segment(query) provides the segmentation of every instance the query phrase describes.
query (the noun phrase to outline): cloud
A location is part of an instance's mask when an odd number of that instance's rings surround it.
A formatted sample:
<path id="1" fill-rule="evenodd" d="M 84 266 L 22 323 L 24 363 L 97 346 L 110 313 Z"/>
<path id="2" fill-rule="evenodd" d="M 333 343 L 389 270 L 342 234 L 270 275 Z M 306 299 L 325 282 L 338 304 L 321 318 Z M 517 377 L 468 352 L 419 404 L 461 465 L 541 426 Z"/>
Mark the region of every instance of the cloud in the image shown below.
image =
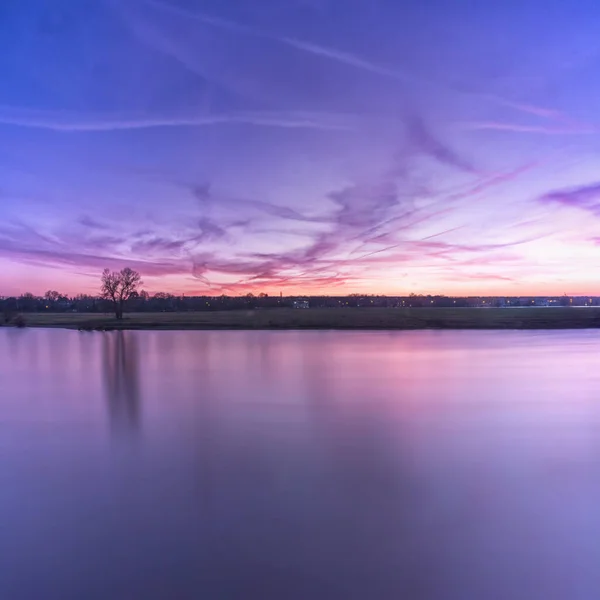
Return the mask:
<path id="1" fill-rule="evenodd" d="M 441 241 L 435 242 L 426 239 L 409 243 L 414 244 L 415 247 L 427 250 L 430 249 L 435 249 L 443 251 L 458 251 L 470 253 L 477 253 L 485 251 L 508 248 L 517 246 L 532 242 L 540 239 L 545 236 L 533 236 L 523 239 L 514 241 L 499 243 L 486 243 L 464 244 L 450 243 Z"/>
<path id="2" fill-rule="evenodd" d="M 126 267 L 130 267 L 140 271 L 143 275 L 158 276 L 189 273 L 189 266 L 180 263 L 164 261 L 145 261 L 133 258 L 104 255 L 98 255 L 74 252 L 70 248 L 56 249 L 43 249 L 23 246 L 15 242 L 0 239 L 0 250 L 4 257 L 26 263 L 41 265 L 48 267 L 57 266 L 69 266 L 90 269 L 100 272 L 103 268 L 120 269 Z"/>
<path id="3" fill-rule="evenodd" d="M 445 267 L 443 272 L 439 273 L 440 278 L 447 281 L 454 281 L 457 279 L 471 281 L 484 281 L 515 282 L 514 278 L 507 276 L 495 273 L 476 272 L 474 273 L 464 271 L 454 267 L 455 266 Z"/>
<path id="4" fill-rule="evenodd" d="M 600 181 L 582 186 L 558 189 L 546 193 L 539 197 L 539 201 L 543 203 L 556 203 L 561 205 L 585 210 L 594 214 L 600 216 Z"/>
<path id="5" fill-rule="evenodd" d="M 494 95 L 485 94 L 481 97 L 504 107 L 551 122 L 553 124 L 539 124 L 517 123 L 494 120 L 473 121 L 460 123 L 463 129 L 480 130 L 492 130 L 512 132 L 536 133 L 546 135 L 574 135 L 598 133 L 600 129 L 598 125 L 588 123 L 580 121 L 559 110 L 538 105 L 508 100 Z"/>
<path id="6" fill-rule="evenodd" d="M 217 240 L 225 237 L 227 233 L 225 229 L 209 219 L 204 217 L 199 220 L 198 225 L 201 233 L 193 239 L 196 241 L 206 241 Z"/>
<path id="7" fill-rule="evenodd" d="M 541 165 L 541 160 L 535 160 L 511 170 L 499 173 L 492 174 L 481 178 L 474 184 L 469 185 L 467 189 L 449 194 L 444 196 L 444 203 L 467 199 L 472 199 L 480 194 L 503 184 L 508 183 L 517 179 L 522 175 L 536 168 Z"/>
<path id="8" fill-rule="evenodd" d="M 331 192 L 329 198 L 337 208 L 326 217 L 308 218 L 293 211 L 258 201 L 244 201 L 239 205 L 259 209 L 279 218 L 314 222 L 327 226 L 327 231 L 313 232 L 311 243 L 301 248 L 281 253 L 254 253 L 246 257 L 242 256 L 225 260 L 211 253 L 198 254 L 194 259 L 194 275 L 208 285 L 210 272 L 241 277 L 237 283 L 246 287 L 252 283 L 256 286 L 262 284 L 279 285 L 292 280 L 298 285 L 308 281 L 321 281 L 323 286 L 329 281 L 340 282 L 350 275 L 347 269 L 353 260 L 341 258 L 340 253 L 349 255 L 349 244 L 361 243 L 366 232 L 371 233 L 378 224 L 389 220 L 390 212 L 396 210 L 400 205 L 398 185 L 392 178 L 385 176 L 378 182 L 347 185 Z M 198 189 L 198 195 L 204 204 L 213 200 L 209 186 L 201 185 Z"/>
<path id="9" fill-rule="evenodd" d="M 98 114 L 94 115 L 80 115 L 72 113 L 19 109 L 0 105 L 0 124 L 32 128 L 46 129 L 59 132 L 98 132 L 143 129 L 162 127 L 200 127 L 237 124 L 292 129 L 311 129 L 329 131 L 348 131 L 353 129 L 356 121 L 349 117 L 324 113 L 296 112 L 244 112 L 160 116 Z"/>
<path id="10" fill-rule="evenodd" d="M 218 257 L 215 253 L 204 253 L 196 257 L 193 269 L 193 275 L 213 290 L 231 291 L 254 290 L 263 286 L 286 288 L 302 286 L 305 291 L 315 286 L 320 287 L 324 285 L 343 285 L 352 280 L 352 276 L 339 272 L 333 265 L 313 264 L 312 268 L 308 268 L 299 261 L 289 256 L 254 255 L 254 259 Z M 209 276 L 210 274 L 231 275 L 238 277 L 236 281 L 224 283 L 216 283 L 211 281 Z"/>
<path id="11" fill-rule="evenodd" d="M 321 57 L 349 66 L 375 74 L 403 81 L 413 81 L 407 75 L 397 70 L 383 66 L 351 53 L 346 52 L 313 43 L 286 37 L 276 37 L 277 40 L 294 48 L 313 55 Z"/>
<path id="12" fill-rule="evenodd" d="M 106 230 L 110 229 L 110 226 L 104 223 L 102 223 L 90 217 L 90 216 L 85 215 L 80 217 L 78 221 L 79 224 L 87 228 L 97 230 Z"/>
<path id="13" fill-rule="evenodd" d="M 510 123 L 495 121 L 472 121 L 459 123 L 461 128 L 469 130 L 492 130 L 510 132 L 515 132 L 536 133 L 546 135 L 576 135 L 591 134 L 600 132 L 600 128 L 595 126 L 587 125 L 553 126 Z"/>
<path id="14" fill-rule="evenodd" d="M 439 259 L 456 264 L 484 265 L 488 259 L 487 253 L 496 253 L 496 251 L 519 246 L 540 239 L 545 236 L 535 236 L 505 243 L 473 243 L 467 244 L 442 241 L 432 241 L 439 237 L 461 229 L 463 229 L 459 226 L 430 235 L 418 240 L 412 239 L 402 240 L 396 243 L 367 253 L 354 259 L 352 264 L 356 265 L 408 263 L 413 265 L 418 264 L 420 260 L 432 258 Z M 475 259 L 465 259 L 463 255 L 470 256 L 474 254 L 479 256 Z M 489 264 L 494 264 L 492 259 Z M 389 251 L 395 251 L 392 255 Z"/>
<path id="15" fill-rule="evenodd" d="M 160 237 L 152 237 L 152 238 L 139 241 L 134 243 L 131 247 L 131 251 L 136 255 L 145 255 L 157 253 L 171 253 L 181 251 L 185 245 L 185 240 L 176 240 Z"/>
<path id="16" fill-rule="evenodd" d="M 398 192 L 396 183 L 392 180 L 383 180 L 372 184 L 356 184 L 348 186 L 330 193 L 328 197 L 340 207 L 336 217 L 337 224 L 343 226 L 363 228 L 372 226 L 380 222 L 390 209 L 398 203 Z"/>
<path id="17" fill-rule="evenodd" d="M 31 226 L 23 223 L 9 223 L 0 227 L 0 253 L 3 257 L 20 262 L 51 267 L 68 266 L 96 271 L 106 267 L 118 269 L 128 266 L 140 271 L 143 275 L 156 276 L 189 273 L 189 262 L 163 259 L 157 260 L 143 260 L 134 255 L 125 255 L 117 249 L 127 242 L 130 236 L 98 236 L 94 234 L 80 236 L 72 229 L 65 231 L 60 235 L 51 235 L 43 233 Z"/>
<path id="18" fill-rule="evenodd" d="M 533 104 L 512 101 L 496 96 L 486 96 L 490 99 L 501 105 L 515 110 L 524 113 L 536 116 L 542 118 L 561 122 L 575 126 L 587 127 L 587 125 L 576 120 L 565 113 L 559 110 Z"/>
<path id="19" fill-rule="evenodd" d="M 442 164 L 470 173 L 476 173 L 477 171 L 469 161 L 459 155 L 451 148 L 443 143 L 432 134 L 427 128 L 422 118 L 417 115 L 413 115 L 407 118 L 407 132 L 409 141 L 421 152 L 432 157 Z"/>
<path id="20" fill-rule="evenodd" d="M 275 218 L 318 224 L 320 228 L 306 234 L 310 239 L 309 243 L 299 248 L 283 252 L 242 255 L 232 260 L 225 260 L 212 254 L 201 254 L 194 257 L 194 274 L 207 284 L 214 274 L 238 276 L 245 286 L 252 282 L 280 282 L 288 277 L 299 281 L 301 277 L 330 278 L 334 272 L 337 279 L 350 274 L 356 267 L 367 266 L 370 258 L 401 246 L 404 250 L 403 259 L 426 255 L 441 258 L 456 251 L 458 247 L 432 241 L 412 242 L 399 239 L 417 225 L 446 215 L 452 208 L 440 208 L 435 204 L 415 209 L 415 200 L 423 190 L 421 185 L 412 177 L 412 158 L 421 154 L 432 155 L 438 160 L 462 171 L 473 172 L 473 167 L 431 135 L 420 120 L 413 119 L 414 126 L 404 151 L 397 154 L 380 175 L 365 181 L 347 184 L 331 191 L 327 196 L 334 209 L 320 216 L 303 215 L 292 209 L 253 199 L 231 198 L 214 192 L 207 183 L 188 186 L 202 207 L 225 206 L 258 211 Z M 431 236 L 431 238 L 459 229 L 455 227 Z M 355 256 L 360 251 L 364 252 L 362 256 Z"/>
<path id="21" fill-rule="evenodd" d="M 520 257 L 517 253 L 501 252 L 494 251 L 494 252 L 477 256 L 471 256 L 468 258 L 457 258 L 453 261 L 459 266 L 464 267 L 474 266 L 478 267 L 489 266 L 497 268 L 499 264 L 506 265 L 514 265 L 519 263 Z"/>
<path id="22" fill-rule="evenodd" d="M 357 250 L 368 247 L 380 251 L 380 246 L 396 242 L 399 236 L 418 224 L 445 215 L 452 209 L 431 205 L 416 209 L 415 201 L 423 191 L 423 186 L 412 175 L 412 158 L 426 151 L 462 170 L 472 167 L 435 139 L 421 123 L 418 133 L 419 145 L 412 138 L 406 141 L 406 148 L 391 159 L 388 167 L 379 175 L 360 182 L 344 184 L 326 195 L 331 210 L 324 210 L 317 215 L 304 214 L 295 209 L 259 199 L 229 195 L 214 189 L 209 182 L 192 183 L 173 178 L 165 174 L 149 173 L 164 181 L 186 189 L 196 199 L 204 214 L 211 212 L 233 211 L 246 222 L 252 211 L 275 219 L 270 228 L 271 233 L 288 233 L 287 228 L 277 229 L 277 220 L 300 222 L 315 226 L 300 232 L 309 241 L 297 248 L 280 252 L 241 254 L 231 261 L 217 255 L 187 248 L 194 265 L 193 275 L 208 285 L 215 274 L 238 277 L 243 281 L 278 281 L 283 277 L 313 276 L 318 277 L 330 277 L 332 270 L 343 268 L 346 274 L 350 273 Z M 219 230 L 210 230 L 219 237 L 225 229 L 219 222 Z"/>
<path id="23" fill-rule="evenodd" d="M 283 219 L 308 223 L 321 223 L 326 222 L 323 218 L 306 216 L 299 212 L 291 208 L 260 200 L 248 198 L 241 198 L 224 194 L 220 194 L 213 191 L 208 183 L 193 184 L 170 181 L 173 183 L 185 187 L 190 190 L 191 194 L 199 201 L 201 207 L 204 208 L 208 205 L 216 205 L 236 210 L 246 208 L 274 217 Z"/>
<path id="24" fill-rule="evenodd" d="M 218 287 L 225 289 L 231 289 L 240 283 L 246 286 L 252 283 L 256 286 L 263 284 L 280 284 L 285 281 L 292 280 L 298 282 L 311 278 L 315 280 L 331 276 L 330 269 L 318 264 L 313 260 L 304 260 L 300 253 L 287 253 L 282 255 L 258 254 L 228 258 L 222 257 L 213 252 L 197 254 L 194 258 L 192 275 L 213 288 Z M 211 283 L 208 276 L 212 274 L 227 275 L 238 277 L 237 281 L 220 284 Z"/>
<path id="25" fill-rule="evenodd" d="M 58 243 L 56 239 L 50 235 L 42 233 L 30 225 L 21 221 L 4 222 L 0 226 L 0 240 L 18 240 L 25 244 L 44 246 L 53 246 Z"/>
<path id="26" fill-rule="evenodd" d="M 161 11 L 170 13 L 185 19 L 190 19 L 217 27 L 251 35 L 261 35 L 256 29 L 224 19 L 212 16 L 202 12 L 196 11 L 190 11 L 173 5 L 166 2 L 155 0 L 141 0 L 144 4 L 157 8 Z M 122 4 L 119 0 L 117 5 Z"/>
<path id="27" fill-rule="evenodd" d="M 209 289 L 216 291 L 238 294 L 250 292 L 256 292 L 262 288 L 293 291 L 297 293 L 299 287 L 302 294 L 322 294 L 325 285 L 327 289 L 345 287 L 359 280 L 355 278 L 345 275 L 333 275 L 329 276 L 274 277 L 269 279 L 261 280 L 252 279 L 248 280 L 243 280 L 220 286 L 217 288 L 209 284 Z"/>
<path id="28" fill-rule="evenodd" d="M 311 42 L 290 37 L 274 35 L 253 27 L 246 26 L 232 21 L 219 18 L 200 12 L 193 12 L 156 0 L 143 0 L 146 4 L 185 19 L 192 20 L 240 34 L 270 40 L 314 56 L 321 57 L 335 62 L 378 75 L 403 81 L 413 81 L 408 75 L 398 70 L 374 62 L 354 54 Z"/>
<path id="29" fill-rule="evenodd" d="M 467 279 L 480 280 L 489 280 L 506 281 L 511 282 L 515 280 L 510 277 L 497 274 L 485 273 L 475 273 L 473 274 L 468 274 L 464 275 Z"/>

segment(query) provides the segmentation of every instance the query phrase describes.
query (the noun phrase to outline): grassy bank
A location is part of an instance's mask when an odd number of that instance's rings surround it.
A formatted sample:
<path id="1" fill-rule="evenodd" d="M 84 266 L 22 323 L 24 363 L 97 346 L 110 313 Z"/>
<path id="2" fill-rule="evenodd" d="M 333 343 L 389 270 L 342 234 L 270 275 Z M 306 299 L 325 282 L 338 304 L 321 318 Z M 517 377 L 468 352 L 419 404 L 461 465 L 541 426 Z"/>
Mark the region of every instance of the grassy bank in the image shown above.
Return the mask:
<path id="1" fill-rule="evenodd" d="M 399 308 L 347 308 L 343 309 L 271 309 L 248 311 L 199 312 L 175 313 L 127 313 L 122 321 L 118 321 L 111 315 L 68 313 L 57 314 L 39 313 L 27 313 L 22 315 L 25 327 L 51 327 L 88 330 L 137 329 L 191 330 L 198 329 L 379 329 L 387 330 L 442 329 L 572 329 L 600 327 L 600 308 L 520 308 L 515 309 L 441 308 L 437 309 Z"/>

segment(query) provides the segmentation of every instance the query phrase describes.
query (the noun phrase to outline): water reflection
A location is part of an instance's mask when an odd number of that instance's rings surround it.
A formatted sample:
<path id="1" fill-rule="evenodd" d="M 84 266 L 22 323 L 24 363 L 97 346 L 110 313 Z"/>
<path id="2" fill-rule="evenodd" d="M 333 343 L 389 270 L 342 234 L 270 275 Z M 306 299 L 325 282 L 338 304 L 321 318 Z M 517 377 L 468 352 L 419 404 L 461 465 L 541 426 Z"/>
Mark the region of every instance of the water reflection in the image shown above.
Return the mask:
<path id="1" fill-rule="evenodd" d="M 103 362 L 104 384 L 111 427 L 115 432 L 134 431 L 138 429 L 140 425 L 139 363 L 137 341 L 130 332 L 117 331 L 103 335 Z"/>
<path id="2" fill-rule="evenodd" d="M 119 599 L 258 598 L 265 600 L 428 599 L 595 599 L 600 588 L 600 509 L 600 458 L 597 443 L 600 337 L 596 332 L 357 333 L 349 332 L 135 332 L 85 335 L 63 331 L 28 331 L 17 341 L 0 332 L 0 599 Z M 141 427 L 142 397 L 144 434 L 133 444 L 107 443 L 107 411 L 113 430 L 129 437 Z M 29 360 L 33 344 L 57 350 L 61 360 Z"/>

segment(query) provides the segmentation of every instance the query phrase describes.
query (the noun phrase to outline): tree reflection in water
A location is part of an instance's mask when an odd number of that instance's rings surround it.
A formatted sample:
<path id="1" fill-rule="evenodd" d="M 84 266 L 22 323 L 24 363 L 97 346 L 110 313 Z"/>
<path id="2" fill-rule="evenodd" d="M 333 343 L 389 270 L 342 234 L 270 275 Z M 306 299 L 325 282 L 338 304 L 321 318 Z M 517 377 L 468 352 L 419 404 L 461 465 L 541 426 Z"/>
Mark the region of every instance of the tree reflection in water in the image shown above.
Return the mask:
<path id="1" fill-rule="evenodd" d="M 134 431 L 139 427 L 140 421 L 139 366 L 138 349 L 135 337 L 122 331 L 103 334 L 103 349 L 104 383 L 111 427 L 112 431 Z"/>

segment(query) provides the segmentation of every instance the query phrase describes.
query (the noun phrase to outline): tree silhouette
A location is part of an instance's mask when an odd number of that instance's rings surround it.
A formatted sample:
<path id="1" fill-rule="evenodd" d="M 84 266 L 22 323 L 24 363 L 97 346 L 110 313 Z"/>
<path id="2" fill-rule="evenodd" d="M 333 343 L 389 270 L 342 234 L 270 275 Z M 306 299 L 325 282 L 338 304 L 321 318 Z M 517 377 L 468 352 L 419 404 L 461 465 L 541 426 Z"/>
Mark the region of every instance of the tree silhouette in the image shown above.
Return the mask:
<path id="1" fill-rule="evenodd" d="M 52 302 L 57 302 L 61 296 L 59 292 L 51 290 L 50 290 L 45 293 L 44 297 L 47 301 Z"/>
<path id="2" fill-rule="evenodd" d="M 126 302 L 132 297 L 136 295 L 138 286 L 142 284 L 141 275 L 137 272 L 129 268 L 125 268 L 118 272 L 112 272 L 108 269 L 104 270 L 102 276 L 101 294 L 103 298 L 113 302 L 116 319 L 122 319 Z"/>

